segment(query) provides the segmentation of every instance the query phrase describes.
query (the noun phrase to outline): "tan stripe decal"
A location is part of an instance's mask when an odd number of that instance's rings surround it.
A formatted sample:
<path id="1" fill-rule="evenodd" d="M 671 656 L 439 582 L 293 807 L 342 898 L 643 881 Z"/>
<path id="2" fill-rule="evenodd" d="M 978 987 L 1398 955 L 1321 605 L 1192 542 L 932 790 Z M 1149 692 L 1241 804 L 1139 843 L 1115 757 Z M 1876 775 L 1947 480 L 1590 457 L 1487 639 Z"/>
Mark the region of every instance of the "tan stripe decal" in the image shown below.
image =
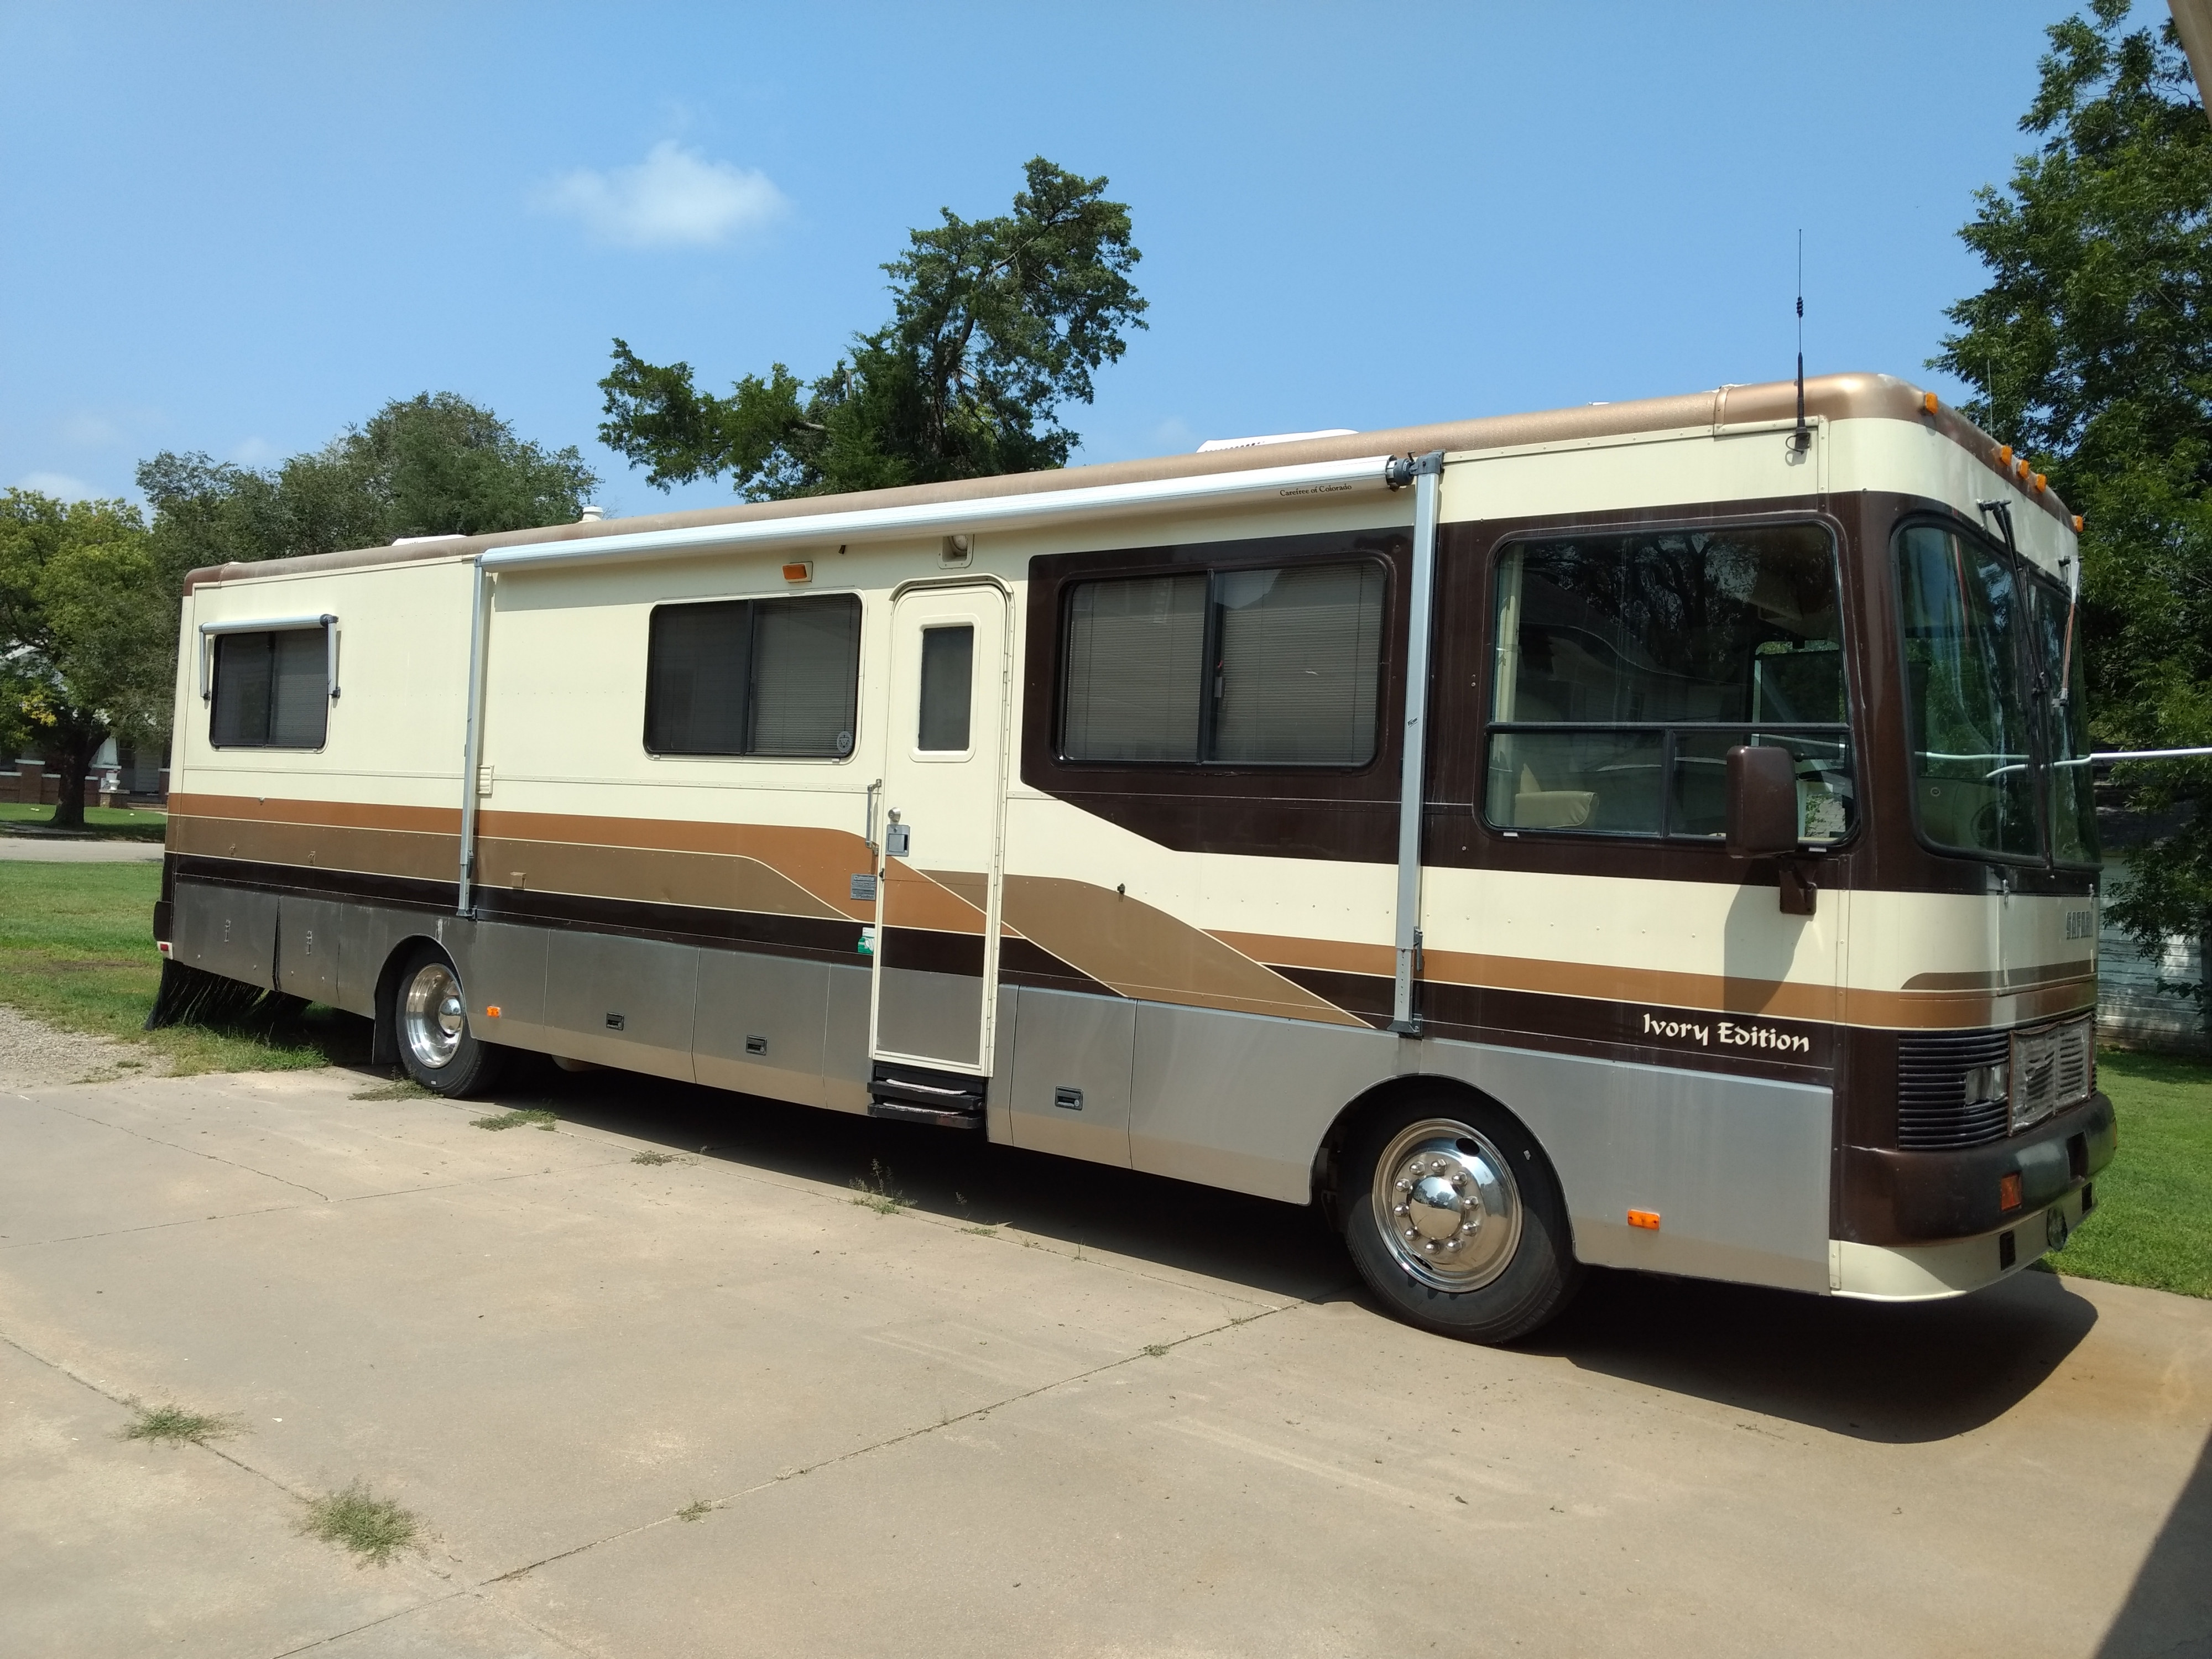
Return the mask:
<path id="1" fill-rule="evenodd" d="M 1203 931 L 1139 901 L 1088 883 L 1061 878 L 1009 874 L 1004 880 L 1002 909 L 1006 921 L 1036 944 L 1087 975 L 1129 998 L 1364 1027 L 1364 1023 Z"/>
<path id="2" fill-rule="evenodd" d="M 861 836 L 831 830 L 486 811 L 482 815 L 478 878 L 489 884 L 612 898 L 872 922 L 875 905 L 850 898 L 850 878 L 873 862 Z M 1395 963 L 1389 946 L 1231 932 L 1212 935 L 1143 903 L 1087 883 L 1048 877 L 1007 876 L 1001 921 L 1097 981 L 1134 998 L 1352 1024 L 1364 1023 L 1272 970 L 1266 963 L 1389 977 Z M 2096 981 L 2076 962 L 1996 974 L 1929 974 L 1890 991 L 1437 951 L 1425 953 L 1425 978 L 1437 981 L 1597 1000 L 1896 1029 L 1956 1030 L 2018 1024 L 2094 1006 Z M 183 794 L 172 798 L 167 848 L 179 854 L 445 881 L 454 879 L 458 809 Z M 894 860 L 888 901 L 901 926 L 972 933 L 982 927 L 983 876 L 962 872 L 920 872 Z"/>

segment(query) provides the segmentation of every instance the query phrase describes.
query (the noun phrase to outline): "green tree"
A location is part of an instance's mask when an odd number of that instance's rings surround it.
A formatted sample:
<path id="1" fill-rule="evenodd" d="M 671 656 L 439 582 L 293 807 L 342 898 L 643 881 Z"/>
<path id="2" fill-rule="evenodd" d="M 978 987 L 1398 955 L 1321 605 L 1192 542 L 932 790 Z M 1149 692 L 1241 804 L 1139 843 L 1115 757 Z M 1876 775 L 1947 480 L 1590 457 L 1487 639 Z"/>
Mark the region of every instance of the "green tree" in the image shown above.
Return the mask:
<path id="1" fill-rule="evenodd" d="M 160 574 L 146 526 L 137 508 L 119 501 L 63 502 L 33 491 L 14 489 L 0 494 L 0 734 L 34 744 L 60 777 L 60 800 L 52 821 L 57 827 L 82 827 L 82 787 L 100 748 L 111 734 L 141 741 L 156 740 L 167 728 L 173 690 L 176 611 Z"/>
<path id="2" fill-rule="evenodd" d="M 1141 327 L 1146 304 L 1127 275 L 1139 260 L 1126 205 L 1105 199 L 1106 178 L 1085 179 L 1035 157 L 1009 215 L 969 222 L 944 209 L 939 227 L 911 232 L 908 252 L 883 267 L 892 277 L 893 318 L 874 331 L 859 336 L 827 374 L 804 383 L 782 363 L 739 380 L 727 398 L 697 390 L 690 364 L 650 365 L 616 338 L 611 372 L 599 382 L 605 398 L 602 441 L 648 471 L 656 488 L 730 472 L 747 499 L 775 499 L 1063 466 L 1079 438 L 1057 419 L 1060 404 L 1091 400 L 1093 370 L 1123 356 L 1125 328 Z"/>
<path id="3" fill-rule="evenodd" d="M 173 583 L 197 567 L 378 545 L 404 536 L 482 533 L 574 521 L 599 481 L 573 445 L 553 452 L 520 438 L 491 410 L 447 392 L 391 401 L 365 424 L 267 471 L 215 461 L 204 454 L 160 453 L 137 468 L 138 484 L 155 508 L 154 536 L 163 569 Z"/>
<path id="4" fill-rule="evenodd" d="M 2094 732 L 2103 748 L 2163 748 L 2212 744 L 2212 134 L 2171 23 L 2129 32 L 2130 0 L 2093 0 L 2090 11 L 2051 27 L 2038 94 L 2020 125 L 2042 143 L 2016 162 L 2008 191 L 1984 188 L 1961 237 L 1990 270 L 1990 286 L 1948 310 L 1957 327 L 1933 362 L 1978 389 L 1967 414 L 2023 451 L 2084 519 L 2082 617 Z M 2212 929 L 2212 764 L 2182 763 L 2120 769 L 2133 805 L 2154 811 L 2185 806 L 2179 829 L 2131 858 L 2128 886 L 2109 910 L 2146 947 L 2165 934 Z"/>

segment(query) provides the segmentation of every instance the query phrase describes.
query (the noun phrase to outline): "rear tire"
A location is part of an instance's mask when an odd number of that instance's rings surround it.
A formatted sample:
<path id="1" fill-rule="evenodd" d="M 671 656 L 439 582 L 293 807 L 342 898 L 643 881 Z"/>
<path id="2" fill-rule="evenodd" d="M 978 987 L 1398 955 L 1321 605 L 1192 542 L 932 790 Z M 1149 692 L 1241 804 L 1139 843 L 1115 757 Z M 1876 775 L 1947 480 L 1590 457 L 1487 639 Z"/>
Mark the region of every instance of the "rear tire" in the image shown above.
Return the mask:
<path id="1" fill-rule="evenodd" d="M 1564 1200 L 1547 1158 L 1528 1130 L 1504 1109 L 1457 1092 L 1426 1091 L 1374 1112 L 1351 1139 L 1339 1194 L 1347 1248 L 1363 1279 L 1398 1317 L 1431 1331 L 1480 1343 L 1503 1344 L 1530 1334 L 1564 1309 L 1579 1285 L 1583 1270 L 1573 1258 Z"/>
<path id="2" fill-rule="evenodd" d="M 410 955 L 394 984 L 392 1020 L 403 1066 L 416 1083 L 444 1097 L 460 1098 L 482 1093 L 495 1085 L 513 1051 L 477 1040 L 471 1027 L 466 994 L 451 959 L 438 946 L 425 945 Z"/>

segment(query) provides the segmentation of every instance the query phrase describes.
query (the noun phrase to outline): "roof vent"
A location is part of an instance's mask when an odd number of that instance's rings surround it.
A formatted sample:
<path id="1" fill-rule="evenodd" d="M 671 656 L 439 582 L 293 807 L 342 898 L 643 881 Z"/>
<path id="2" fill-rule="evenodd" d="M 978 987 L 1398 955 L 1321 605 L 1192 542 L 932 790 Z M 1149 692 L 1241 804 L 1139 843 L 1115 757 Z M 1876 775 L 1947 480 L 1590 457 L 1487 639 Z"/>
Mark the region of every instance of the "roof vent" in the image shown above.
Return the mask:
<path id="1" fill-rule="evenodd" d="M 578 523 L 594 523 L 603 520 L 605 514 L 603 507 L 596 503 L 585 503 L 581 507 Z"/>
<path id="2" fill-rule="evenodd" d="M 1202 442 L 1195 453 L 1205 453 L 1330 437 L 1356 435 L 1357 428 L 1330 428 L 1322 430 L 1210 440 Z"/>

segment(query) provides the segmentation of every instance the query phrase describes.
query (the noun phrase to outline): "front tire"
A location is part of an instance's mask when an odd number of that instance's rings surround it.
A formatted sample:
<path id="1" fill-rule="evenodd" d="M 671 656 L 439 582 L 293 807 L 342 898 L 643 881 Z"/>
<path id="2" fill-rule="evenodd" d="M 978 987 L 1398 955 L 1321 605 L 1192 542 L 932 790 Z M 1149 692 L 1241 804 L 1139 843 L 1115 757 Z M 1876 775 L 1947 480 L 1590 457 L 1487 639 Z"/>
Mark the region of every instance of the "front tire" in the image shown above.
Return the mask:
<path id="1" fill-rule="evenodd" d="M 447 1097 L 466 1097 L 489 1090 L 504 1070 L 511 1050 L 477 1040 L 471 1028 L 466 994 L 451 959 L 435 945 L 423 945 L 409 958 L 398 978 L 393 993 L 392 1024 L 402 1062 L 410 1077 L 423 1087 Z"/>
<path id="2" fill-rule="evenodd" d="M 1486 1344 L 1502 1344 L 1528 1334 L 1563 1310 L 1580 1283 L 1562 1196 L 1547 1159 L 1525 1127 L 1503 1109 L 1462 1094 L 1426 1091 L 1373 1113 L 1352 1139 L 1340 1194 L 1348 1251 L 1365 1282 L 1401 1319 L 1439 1334 Z"/>

